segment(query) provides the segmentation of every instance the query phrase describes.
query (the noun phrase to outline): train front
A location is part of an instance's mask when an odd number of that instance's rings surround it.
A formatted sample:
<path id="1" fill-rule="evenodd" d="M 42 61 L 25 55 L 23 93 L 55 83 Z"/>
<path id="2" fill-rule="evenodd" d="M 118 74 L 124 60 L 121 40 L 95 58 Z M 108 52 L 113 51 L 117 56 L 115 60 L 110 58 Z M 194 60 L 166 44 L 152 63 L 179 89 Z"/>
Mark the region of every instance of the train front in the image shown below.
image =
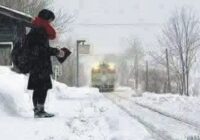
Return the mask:
<path id="1" fill-rule="evenodd" d="M 92 71 L 91 77 L 93 78 L 91 80 L 92 86 L 93 87 L 99 88 L 99 91 L 102 92 L 107 92 L 114 91 L 116 79 L 116 68 L 114 64 L 112 63 L 108 63 L 102 62 L 104 63 L 98 63 L 93 66 Z"/>

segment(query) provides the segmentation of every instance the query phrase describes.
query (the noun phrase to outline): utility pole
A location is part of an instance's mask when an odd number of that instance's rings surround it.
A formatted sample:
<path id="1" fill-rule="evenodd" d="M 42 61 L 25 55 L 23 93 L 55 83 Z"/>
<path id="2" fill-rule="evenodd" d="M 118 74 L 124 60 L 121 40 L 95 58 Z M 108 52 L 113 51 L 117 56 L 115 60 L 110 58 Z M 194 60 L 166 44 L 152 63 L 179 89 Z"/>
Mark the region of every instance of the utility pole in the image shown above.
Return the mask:
<path id="1" fill-rule="evenodd" d="M 76 51 L 77 60 L 76 67 L 76 86 L 79 87 L 79 45 L 82 43 L 83 46 L 85 42 L 85 40 L 77 40 Z"/>
<path id="2" fill-rule="evenodd" d="M 149 88 L 149 84 L 148 73 L 148 61 L 146 61 L 146 80 L 145 85 L 146 83 L 146 88 L 145 88 L 147 92 Z"/>
<path id="3" fill-rule="evenodd" d="M 135 85 L 136 91 L 138 89 L 139 77 L 139 73 L 138 68 L 139 70 L 138 66 L 139 68 L 138 63 L 138 54 L 136 54 L 136 56 L 135 60 L 136 58 L 135 63 Z"/>
<path id="4" fill-rule="evenodd" d="M 167 92 L 171 92 L 171 86 L 170 75 L 169 66 L 169 62 L 168 49 L 166 49 L 166 62 L 167 76 Z"/>

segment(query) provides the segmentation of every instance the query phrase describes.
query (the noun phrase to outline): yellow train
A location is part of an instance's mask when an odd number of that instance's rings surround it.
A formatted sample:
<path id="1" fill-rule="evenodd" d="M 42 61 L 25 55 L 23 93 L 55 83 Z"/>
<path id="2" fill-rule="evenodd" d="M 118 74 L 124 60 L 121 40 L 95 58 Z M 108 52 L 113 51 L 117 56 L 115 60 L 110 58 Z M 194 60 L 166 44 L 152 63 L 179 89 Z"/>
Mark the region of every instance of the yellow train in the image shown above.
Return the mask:
<path id="1" fill-rule="evenodd" d="M 98 63 L 93 66 L 91 73 L 91 79 L 92 87 L 100 88 L 99 89 L 99 91 L 102 92 L 107 92 L 114 91 L 116 80 L 116 68 L 114 64 L 112 63 L 108 63 L 102 62 L 104 63 Z"/>

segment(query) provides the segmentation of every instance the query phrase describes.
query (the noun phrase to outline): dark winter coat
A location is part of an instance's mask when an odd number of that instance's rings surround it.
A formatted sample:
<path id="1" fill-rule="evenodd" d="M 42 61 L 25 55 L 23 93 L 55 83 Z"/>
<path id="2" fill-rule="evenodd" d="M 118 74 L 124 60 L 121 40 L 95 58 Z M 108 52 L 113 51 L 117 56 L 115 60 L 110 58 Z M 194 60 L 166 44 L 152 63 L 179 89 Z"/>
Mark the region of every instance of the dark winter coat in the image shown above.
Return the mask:
<path id="1" fill-rule="evenodd" d="M 50 75 L 52 74 L 52 67 L 51 60 L 51 56 L 56 56 L 59 52 L 59 50 L 55 48 L 53 48 L 49 46 L 49 39 L 47 33 L 44 28 L 40 27 L 33 27 L 27 36 L 26 41 L 27 41 L 30 53 L 29 59 L 30 67 L 30 72 L 29 70 L 30 75 L 28 83 L 28 89 L 50 89 L 52 88 L 52 84 Z"/>

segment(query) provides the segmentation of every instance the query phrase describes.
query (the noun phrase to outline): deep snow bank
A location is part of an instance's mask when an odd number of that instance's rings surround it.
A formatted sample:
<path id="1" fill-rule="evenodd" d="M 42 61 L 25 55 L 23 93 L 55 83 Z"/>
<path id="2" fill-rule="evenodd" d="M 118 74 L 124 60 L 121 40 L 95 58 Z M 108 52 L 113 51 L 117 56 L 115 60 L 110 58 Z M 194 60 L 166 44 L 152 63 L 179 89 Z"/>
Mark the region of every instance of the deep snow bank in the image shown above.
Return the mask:
<path id="1" fill-rule="evenodd" d="M 28 78 L 29 75 L 19 74 L 14 72 L 8 67 L 0 66 L 0 113 L 3 114 L 10 114 L 11 116 L 16 115 L 29 115 L 33 113 L 32 111 L 33 107 L 32 102 L 32 90 L 27 90 Z M 49 100 L 53 100 L 51 97 L 55 98 L 56 97 L 59 99 L 74 98 L 76 97 L 83 98 L 90 95 L 87 93 L 99 93 L 97 89 L 93 88 L 81 88 L 81 91 L 85 94 L 77 94 L 80 93 L 80 88 L 70 88 L 65 84 L 52 80 L 53 85 L 52 89 L 48 91 L 49 93 L 47 98 L 46 105 L 48 108 L 48 104 Z"/>
<path id="2" fill-rule="evenodd" d="M 30 95 L 28 91 L 26 89 L 28 77 L 27 76 L 22 74 L 18 74 L 12 71 L 11 71 L 9 67 L 2 67 L 1 65 L 0 70 L 0 111 L 6 113 L 8 113 L 14 115 L 19 115 L 20 113 L 27 112 L 31 107 L 29 95 Z"/>

